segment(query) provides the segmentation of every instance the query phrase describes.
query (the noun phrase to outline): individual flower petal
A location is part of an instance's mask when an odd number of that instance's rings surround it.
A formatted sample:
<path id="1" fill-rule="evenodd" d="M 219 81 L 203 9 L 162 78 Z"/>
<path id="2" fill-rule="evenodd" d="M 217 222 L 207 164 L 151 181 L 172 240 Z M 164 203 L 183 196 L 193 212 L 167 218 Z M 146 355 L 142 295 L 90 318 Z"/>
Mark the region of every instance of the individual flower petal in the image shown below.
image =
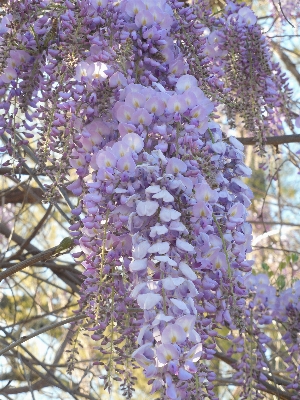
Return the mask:
<path id="1" fill-rule="evenodd" d="M 157 347 L 156 354 L 159 361 L 164 364 L 168 363 L 169 361 L 179 359 L 179 353 L 177 349 L 171 344 L 162 344 Z"/>
<path id="2" fill-rule="evenodd" d="M 183 368 L 181 367 L 180 366 L 178 374 L 178 378 L 183 381 L 191 379 L 194 376 L 191 374 Z"/>
<path id="3" fill-rule="evenodd" d="M 139 125 L 137 124 L 148 126 L 151 124 L 153 116 L 145 109 L 139 109 L 135 111 L 132 116 L 132 123 Z M 123 122 L 125 122 L 124 120 Z"/>
<path id="4" fill-rule="evenodd" d="M 157 210 L 159 206 L 159 205 L 156 201 L 152 201 L 148 200 L 146 201 L 138 201 L 137 204 L 136 211 L 139 216 L 152 216 Z"/>
<path id="5" fill-rule="evenodd" d="M 143 11 L 146 9 L 145 4 L 140 0 L 131 0 L 130 2 L 129 0 L 126 4 L 125 10 L 127 14 L 131 17 L 135 17 L 138 13 L 138 12 Z"/>
<path id="6" fill-rule="evenodd" d="M 120 71 L 116 72 L 110 77 L 109 81 L 109 85 L 110 87 L 125 86 L 127 85 L 127 80 L 124 75 L 120 72 L 118 72 Z M 126 122 L 128 121 L 123 121 Z"/>
<path id="7" fill-rule="evenodd" d="M 152 309 L 154 307 L 162 300 L 162 296 L 158 294 L 152 293 L 145 293 L 147 294 L 142 294 L 138 295 L 137 300 L 137 302 L 141 309 L 148 310 Z"/>
<path id="8" fill-rule="evenodd" d="M 161 187 L 158 185 L 152 185 L 145 189 L 145 192 L 148 193 L 154 194 L 159 192 L 161 191 Z"/>
<path id="9" fill-rule="evenodd" d="M 168 277 L 164 279 L 162 279 L 163 288 L 167 290 L 173 290 L 178 286 L 182 284 L 185 280 L 185 279 L 181 277 L 177 278 Z"/>
<path id="10" fill-rule="evenodd" d="M 173 298 L 170 299 L 171 301 L 174 305 L 185 313 L 188 314 L 190 314 L 190 312 L 186 305 L 183 301 Z"/>
<path id="11" fill-rule="evenodd" d="M 161 337 L 162 343 L 165 344 L 171 343 L 172 344 L 179 343 L 183 343 L 186 339 L 187 336 L 186 333 L 180 325 L 174 324 L 168 324 L 163 331 Z"/>
<path id="12" fill-rule="evenodd" d="M 178 368 L 179 364 L 178 360 L 173 360 L 175 361 L 170 361 L 168 364 L 168 372 L 169 372 L 173 375 L 177 375 L 178 373 Z"/>
<path id="13" fill-rule="evenodd" d="M 117 108 L 116 112 L 116 116 L 119 122 L 124 123 L 132 122 L 133 120 L 133 116 L 135 112 L 135 110 L 133 107 L 123 104 L 122 104 Z"/>
<path id="14" fill-rule="evenodd" d="M 17 74 L 15 69 L 11 67 L 7 67 L 3 70 L 3 74 L 0 77 L 1 80 L 6 83 L 10 83 L 13 80 L 17 78 Z"/>
<path id="15" fill-rule="evenodd" d="M 140 354 L 144 354 L 144 352 L 152 347 L 152 343 L 149 342 L 141 346 L 132 353 L 132 357 L 135 358 L 136 356 L 136 355 Z"/>
<path id="16" fill-rule="evenodd" d="M 170 222 L 171 220 L 175 220 L 179 218 L 181 215 L 181 213 L 171 208 L 162 207 L 160 212 L 159 216 L 161 220 L 161 221 L 166 222 Z"/>
<path id="17" fill-rule="evenodd" d="M 153 253 L 164 254 L 168 252 L 170 248 L 170 246 L 169 242 L 158 242 L 154 244 L 148 249 L 148 253 Z"/>
<path id="18" fill-rule="evenodd" d="M 154 260 L 156 260 L 160 262 L 165 262 L 169 264 L 171 266 L 177 266 L 177 265 L 176 261 L 173 260 L 169 257 L 165 255 L 163 256 L 156 256 L 155 255 Z"/>
<path id="19" fill-rule="evenodd" d="M 197 87 L 197 80 L 194 76 L 187 74 L 186 75 L 182 75 L 178 80 L 175 88 L 176 92 L 181 94 L 182 93 L 189 89 L 194 89 L 192 88 Z"/>
<path id="20" fill-rule="evenodd" d="M 172 230 L 179 232 L 187 233 L 188 232 L 184 224 L 179 221 L 172 221 L 169 226 L 169 229 Z"/>
<path id="21" fill-rule="evenodd" d="M 203 347 L 201 343 L 198 343 L 190 349 L 190 350 L 187 354 L 185 358 L 187 360 L 191 360 L 189 361 L 195 362 L 199 360 L 202 354 L 202 351 Z"/>
<path id="22" fill-rule="evenodd" d="M 174 197 L 165 189 L 162 189 L 157 193 L 152 196 L 153 198 L 157 199 L 161 199 L 165 202 L 172 202 L 174 201 Z"/>
<path id="23" fill-rule="evenodd" d="M 214 151 L 215 153 L 220 154 L 224 154 L 226 150 L 226 144 L 224 142 L 218 141 L 220 142 L 213 143 L 211 146 L 211 147 Z"/>
<path id="24" fill-rule="evenodd" d="M 239 219 L 238 220 L 243 217 L 245 213 L 245 209 L 244 205 L 240 203 L 235 203 L 228 211 L 228 216 L 230 221 L 234 221 L 235 219 Z"/>
<path id="25" fill-rule="evenodd" d="M 91 4 L 96 10 L 97 8 L 98 7 L 106 7 L 108 3 L 108 0 L 91 0 Z"/>
<path id="26" fill-rule="evenodd" d="M 136 165 L 132 157 L 128 155 L 125 156 L 120 158 L 117 162 L 117 169 L 121 172 L 125 172 L 132 173 L 135 171 Z"/>
<path id="27" fill-rule="evenodd" d="M 145 10 L 142 10 L 138 12 L 135 17 L 135 24 L 136 24 L 138 28 L 144 27 L 148 27 L 154 24 L 154 19 L 152 15 L 149 11 Z"/>
<path id="28" fill-rule="evenodd" d="M 211 189 L 209 185 L 206 183 L 203 183 L 195 185 L 195 197 L 197 201 L 202 201 L 214 203 L 218 200 L 218 192 L 215 190 Z"/>
<path id="29" fill-rule="evenodd" d="M 212 214 L 212 212 L 205 202 L 203 201 L 199 201 L 195 204 L 194 205 L 192 209 L 193 215 L 193 216 L 198 219 L 199 218 L 203 218 L 205 217 L 210 218 Z"/>
<path id="30" fill-rule="evenodd" d="M 164 225 L 160 225 L 158 224 L 150 228 L 150 232 L 149 236 L 152 238 L 153 238 L 157 235 L 162 235 L 168 232 L 168 228 Z"/>
<path id="31" fill-rule="evenodd" d="M 170 113 L 178 113 L 182 114 L 186 111 L 188 107 L 183 96 L 179 95 L 172 95 L 167 101 L 167 111 Z"/>
<path id="32" fill-rule="evenodd" d="M 188 90 L 182 95 L 189 109 L 190 109 L 194 108 L 197 104 L 197 99 L 195 94 L 194 94 L 192 89 L 190 90 Z"/>
<path id="33" fill-rule="evenodd" d="M 146 100 L 144 95 L 138 92 L 132 92 L 128 93 L 125 100 L 125 104 L 132 106 L 137 109 L 138 108 L 142 108 L 144 105 Z"/>
<path id="34" fill-rule="evenodd" d="M 186 360 L 184 366 L 184 367 L 188 372 L 193 373 L 197 372 L 197 368 L 195 364 L 191 361 L 190 360 Z"/>
<path id="35" fill-rule="evenodd" d="M 244 150 L 244 146 L 236 137 L 232 136 L 229 137 L 229 142 L 236 148 L 239 150 L 243 151 Z"/>
<path id="36" fill-rule="evenodd" d="M 115 156 L 109 151 L 101 151 L 97 154 L 96 158 L 96 162 L 98 167 L 100 168 L 104 168 L 115 167 L 117 162 L 117 160 Z"/>
<path id="37" fill-rule="evenodd" d="M 122 141 L 120 142 L 121 141 L 117 142 L 112 146 L 111 151 L 117 158 L 123 157 L 128 154 L 131 155 L 131 152 L 129 147 Z"/>
<path id="38" fill-rule="evenodd" d="M 101 62 L 95 62 L 92 74 L 92 78 L 94 79 L 98 79 L 101 81 L 105 80 L 107 77 L 107 75 L 103 72 L 108 69 L 107 68 L 106 64 L 105 64 Z M 100 1 L 104 1 L 102 0 L 97 0 Z M 106 1 L 107 3 L 107 0 Z"/>
<path id="39" fill-rule="evenodd" d="M 140 292 L 146 285 L 146 283 L 144 282 L 140 282 L 142 283 L 137 284 L 134 288 L 130 294 L 130 295 L 132 298 L 136 298 L 137 296 Z"/>
<path id="40" fill-rule="evenodd" d="M 187 165 L 181 160 L 177 158 L 173 157 L 168 162 L 166 169 L 166 173 L 170 174 L 185 173 L 187 170 Z"/>
<path id="41" fill-rule="evenodd" d="M 186 315 L 181 317 L 176 320 L 176 324 L 181 326 L 186 333 L 187 335 L 192 330 L 195 324 L 196 318 L 196 316 L 188 315 Z"/>
<path id="42" fill-rule="evenodd" d="M 197 332 L 193 329 L 192 329 L 189 335 L 189 340 L 193 342 L 193 343 L 197 343 L 201 342 L 201 338 L 198 332 Z"/>
<path id="43" fill-rule="evenodd" d="M 171 316 L 168 316 L 164 314 L 161 312 L 157 314 L 152 324 L 152 326 L 156 326 L 156 325 L 160 324 L 161 321 L 169 322 L 170 321 L 175 318 Z"/>
<path id="44" fill-rule="evenodd" d="M 209 113 L 209 109 L 203 105 L 196 105 L 190 112 L 190 117 L 195 119 L 198 121 L 202 121 L 206 119 Z M 213 106 L 212 107 L 213 109 Z"/>
<path id="45" fill-rule="evenodd" d="M 129 269 L 133 272 L 142 271 L 140 270 L 145 270 L 147 267 L 148 259 L 146 258 L 142 259 L 133 260 L 129 265 Z"/>
<path id="46" fill-rule="evenodd" d="M 253 11 L 248 7 L 243 7 L 239 9 L 238 14 L 240 18 L 244 21 L 246 25 L 251 26 L 255 24 L 257 20 L 257 19 Z"/>
<path id="47" fill-rule="evenodd" d="M 179 268 L 182 273 L 189 279 L 192 281 L 197 279 L 197 276 L 193 270 L 184 262 L 180 262 L 179 264 Z"/>
<path id="48" fill-rule="evenodd" d="M 137 153 L 140 153 L 143 148 L 144 148 L 144 142 L 143 140 L 138 134 L 134 133 L 128 133 L 123 137 L 122 142 L 126 145 L 132 150 Z"/>
<path id="49" fill-rule="evenodd" d="M 178 399 L 177 393 L 176 392 L 176 388 L 174 384 L 170 375 L 168 373 L 166 376 L 166 385 L 167 389 L 166 390 L 166 394 L 169 399 L 174 400 Z"/>
<path id="50" fill-rule="evenodd" d="M 164 113 L 165 107 L 163 100 L 158 97 L 160 96 L 154 96 L 147 100 L 145 104 L 145 107 L 148 112 L 158 116 L 162 115 Z"/>
<path id="51" fill-rule="evenodd" d="M 193 246 L 189 243 L 184 240 L 177 238 L 176 241 L 176 246 L 181 250 L 189 252 L 194 252 L 194 246 Z"/>
<path id="52" fill-rule="evenodd" d="M 141 259 L 145 257 L 147 253 L 149 248 L 150 248 L 150 243 L 147 241 L 143 241 L 134 246 L 132 254 L 135 259 Z"/>

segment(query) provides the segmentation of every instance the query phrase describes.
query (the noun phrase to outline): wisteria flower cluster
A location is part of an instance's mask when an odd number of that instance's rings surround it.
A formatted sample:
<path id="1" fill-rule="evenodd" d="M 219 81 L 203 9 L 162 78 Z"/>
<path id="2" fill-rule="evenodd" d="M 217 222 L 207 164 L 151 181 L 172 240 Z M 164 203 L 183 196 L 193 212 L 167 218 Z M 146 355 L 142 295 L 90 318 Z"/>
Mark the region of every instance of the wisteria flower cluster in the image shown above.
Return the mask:
<path id="1" fill-rule="evenodd" d="M 251 228 L 245 221 L 246 207 L 250 204 L 251 192 L 240 178 L 251 173 L 243 162 L 243 146 L 232 136 L 226 144 L 222 139 L 220 128 L 208 118 L 215 107 L 198 86 L 196 77 L 187 73 L 188 66 L 171 38 L 171 28 L 174 23 L 172 8 L 163 2 L 152 10 L 142 2 L 127 1 L 124 5 L 123 18 L 128 21 L 119 36 L 129 38 L 128 26 L 136 26 L 132 39 L 136 45 L 140 60 L 138 71 L 126 70 L 130 78 L 114 68 L 108 68 L 104 72 L 117 100 L 103 122 L 96 118 L 85 127 L 80 138 L 81 145 L 72 153 L 80 177 L 68 187 L 77 195 L 84 193 L 81 205 L 72 213 L 79 216 L 84 209 L 88 214 L 83 218 L 79 242 L 87 258 L 85 262 L 87 279 L 84 284 L 82 302 L 95 322 L 95 339 L 103 339 L 103 330 L 111 328 L 109 335 L 104 337 L 104 346 L 108 341 L 114 349 L 124 335 L 115 325 L 122 325 L 127 304 L 135 310 L 128 326 L 135 326 L 137 347 L 131 354 L 151 379 L 153 392 L 160 391 L 169 399 L 185 398 L 192 393 L 196 396 L 204 396 L 204 387 L 213 399 L 212 385 L 205 383 L 211 374 L 203 363 L 199 369 L 195 363 L 201 359 L 211 359 L 214 351 L 204 340 L 215 336 L 216 322 L 243 330 L 242 317 L 246 291 L 243 285 L 243 272 L 251 270 L 251 262 L 245 260 L 246 253 L 250 250 Z M 168 56 L 163 66 L 151 58 L 149 53 L 161 51 Z M 80 63 L 81 81 L 89 81 L 89 65 Z M 119 308 L 120 280 L 123 287 L 123 307 Z M 110 361 L 105 378 L 111 380 L 113 360 Z M 100 304 L 110 310 L 110 317 L 103 317 Z M 78 223 L 71 228 L 75 237 L 79 234 Z M 137 72 L 141 83 L 134 83 Z M 139 35 L 148 43 L 143 45 Z M 129 347 L 134 349 L 136 344 L 131 343 Z M 107 278 L 112 286 L 107 288 Z M 216 315 L 205 319 L 204 315 Z"/>

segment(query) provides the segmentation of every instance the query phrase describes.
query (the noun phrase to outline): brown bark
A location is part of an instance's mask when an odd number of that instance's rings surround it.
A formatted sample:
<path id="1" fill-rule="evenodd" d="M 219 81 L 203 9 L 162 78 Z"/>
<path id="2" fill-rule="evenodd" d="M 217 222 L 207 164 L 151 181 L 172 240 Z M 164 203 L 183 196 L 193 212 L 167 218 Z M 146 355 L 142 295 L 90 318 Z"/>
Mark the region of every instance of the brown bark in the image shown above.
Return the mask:
<path id="1" fill-rule="evenodd" d="M 33 188 L 28 192 L 25 191 L 19 188 L 13 188 L 10 190 L 2 191 L 0 192 L 0 196 L 3 200 L 3 203 L 6 204 L 10 203 L 12 204 L 23 203 L 23 202 L 31 204 L 37 203 L 37 196 L 42 202 L 43 192 L 40 188 Z"/>
<path id="2" fill-rule="evenodd" d="M 300 141 L 300 135 L 295 134 L 293 135 L 284 135 L 280 136 L 268 137 L 266 138 L 265 143 L 267 145 L 273 145 L 275 146 L 281 144 L 295 143 L 299 143 Z M 257 138 L 245 137 L 239 137 L 235 138 L 238 139 L 242 144 L 247 145 L 254 145 L 258 142 Z"/>

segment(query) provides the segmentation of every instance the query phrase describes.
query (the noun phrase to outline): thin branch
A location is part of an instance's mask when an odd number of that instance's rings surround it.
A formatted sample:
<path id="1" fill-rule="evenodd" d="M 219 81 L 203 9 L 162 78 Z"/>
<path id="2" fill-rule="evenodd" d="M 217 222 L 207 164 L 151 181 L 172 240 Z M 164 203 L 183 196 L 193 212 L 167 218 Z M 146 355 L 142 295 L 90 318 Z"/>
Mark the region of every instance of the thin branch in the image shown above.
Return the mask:
<path id="1" fill-rule="evenodd" d="M 289 253 L 300 254 L 300 252 L 298 251 L 285 249 L 283 248 L 276 248 L 265 246 L 261 246 L 253 245 L 252 247 L 256 250 L 261 250 L 268 249 L 274 251 L 272 250 L 277 251 L 287 252 Z"/>
<path id="2" fill-rule="evenodd" d="M 31 175 L 26 168 L 22 167 L 10 168 L 12 167 L 0 167 L 0 175 Z M 42 172 L 33 172 L 32 175 L 46 175 L 46 173 Z M 50 169 L 53 169 L 53 166 L 49 166 L 46 168 Z"/>
<path id="3" fill-rule="evenodd" d="M 36 331 L 29 335 L 21 337 L 21 338 L 7 346 L 4 349 L 0 350 L 0 356 L 7 352 L 8 351 L 18 346 L 22 343 L 29 340 L 30 339 L 39 335 L 55 328 L 66 324 L 69 323 L 80 320 L 86 317 L 86 315 L 84 314 L 81 314 L 74 316 L 58 322 L 46 326 Z"/>
<path id="4" fill-rule="evenodd" d="M 296 27 L 289 21 L 284 12 L 281 4 L 281 0 L 277 0 L 279 1 L 279 5 L 281 12 L 284 17 L 284 18 L 288 23 L 290 25 L 294 28 Z"/>
<path id="5" fill-rule="evenodd" d="M 298 83 L 299 85 L 300 83 L 300 75 L 298 71 L 296 66 L 291 60 L 285 53 L 282 49 L 280 45 L 274 41 L 271 41 L 271 45 L 278 54 L 280 58 L 285 65 L 287 69 L 296 79 Z"/>
<path id="6" fill-rule="evenodd" d="M 48 316 L 52 316 L 71 307 L 75 307 L 77 305 L 78 307 L 78 304 L 76 303 L 67 304 L 64 306 L 47 313 L 42 314 L 33 316 L 34 317 L 27 318 L 10 325 L 6 325 L 6 328 L 14 327 L 16 325 L 24 325 L 33 321 L 35 321 L 39 319 L 43 319 L 47 317 Z"/>
<path id="7" fill-rule="evenodd" d="M 225 354 L 221 352 L 216 351 L 215 356 L 233 368 L 237 370 L 238 368 L 237 364 L 238 360 L 228 356 Z M 255 379 L 257 383 L 266 387 L 268 393 L 274 394 L 276 395 L 277 393 L 276 388 L 272 385 L 266 382 L 264 382 L 258 379 Z M 281 399 L 286 400 L 291 400 L 293 395 L 285 392 L 281 390 L 278 391 L 278 392 Z M 286 386 L 290 384 L 290 382 L 283 379 L 279 377 L 276 377 L 276 379 L 277 383 L 283 386 Z M 270 380 L 274 382 L 274 378 L 269 374 L 264 374 L 267 376 L 268 380 Z"/>
<path id="8" fill-rule="evenodd" d="M 275 221 L 266 221 L 252 220 L 248 220 L 246 221 L 252 224 L 265 225 L 280 225 L 291 226 L 300 227 L 300 223 L 285 222 Z"/>
<path id="9" fill-rule="evenodd" d="M 272 39 L 273 38 L 278 37 L 285 38 L 300 37 L 300 35 L 294 34 L 290 35 L 286 34 L 287 35 L 279 35 L 267 36 L 267 37 Z"/>
<path id="10" fill-rule="evenodd" d="M 62 251 L 70 249 L 74 246 L 72 238 L 65 238 L 59 245 L 44 251 L 28 259 L 23 261 L 0 273 L 0 283 L 4 279 L 27 267 L 35 264 L 36 262 L 45 261 L 53 257 L 58 257 Z"/>
<path id="11" fill-rule="evenodd" d="M 276 145 L 290 143 L 299 143 L 300 141 L 300 135 L 295 134 L 293 135 L 285 135 L 273 137 L 268 137 L 264 139 L 264 144 L 267 145 Z M 254 138 L 246 137 L 248 138 L 240 137 L 236 137 L 242 144 L 247 145 L 256 145 L 258 140 L 256 139 L 258 138 Z"/>

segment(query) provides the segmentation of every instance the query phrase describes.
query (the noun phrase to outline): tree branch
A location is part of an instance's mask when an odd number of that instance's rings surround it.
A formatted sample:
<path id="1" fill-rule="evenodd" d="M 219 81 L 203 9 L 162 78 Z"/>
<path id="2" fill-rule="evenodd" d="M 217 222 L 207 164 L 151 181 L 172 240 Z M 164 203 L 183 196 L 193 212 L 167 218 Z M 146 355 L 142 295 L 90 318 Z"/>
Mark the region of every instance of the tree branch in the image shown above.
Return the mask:
<path id="1" fill-rule="evenodd" d="M 265 386 L 266 390 L 265 391 L 271 394 L 278 395 L 280 399 L 285 400 L 291 400 L 293 396 L 293 395 L 285 392 L 281 390 L 277 389 L 272 385 L 266 382 L 260 381 L 262 380 L 257 379 L 256 382 L 261 386 Z M 238 368 L 236 364 L 239 361 L 222 353 L 217 351 L 215 354 L 215 356 L 232 367 L 233 368 L 237 370 Z M 287 381 L 286 380 L 279 377 L 276 377 L 276 383 L 277 383 L 283 386 L 287 386 L 291 383 Z M 274 382 L 274 378 L 269 374 L 265 374 L 269 380 Z M 263 390 L 265 389 L 260 389 Z"/>
<path id="2" fill-rule="evenodd" d="M 300 135 L 295 134 L 293 135 L 284 135 L 280 136 L 268 137 L 263 142 L 267 145 L 275 145 L 291 143 L 299 143 L 300 141 Z M 242 144 L 247 145 L 256 145 L 258 141 L 257 138 L 253 138 L 249 137 L 245 138 L 246 137 L 236 137 Z"/>
<path id="3" fill-rule="evenodd" d="M 30 339 L 48 331 L 55 328 L 72 322 L 77 321 L 86 317 L 85 314 L 80 314 L 75 316 L 74 316 L 58 322 L 52 324 L 44 327 L 36 331 L 29 335 L 21 337 L 21 338 L 7 346 L 4 349 L 0 350 L 0 356 L 17 346 L 24 342 L 29 340 Z"/>
<path id="4" fill-rule="evenodd" d="M 271 45 L 278 54 L 280 58 L 285 65 L 288 71 L 294 76 L 300 86 L 300 75 L 298 71 L 296 66 L 291 60 L 285 53 L 282 49 L 280 45 L 274 41 L 271 41 Z"/>
<path id="5" fill-rule="evenodd" d="M 31 175 L 26 168 L 22 167 L 18 167 L 14 168 L 10 167 L 0 167 L 0 175 Z M 46 173 L 40 172 L 33 172 L 32 175 L 46 175 Z M 53 169 L 53 166 L 49 166 L 48 169 Z"/>
<path id="6" fill-rule="evenodd" d="M 291 226 L 300 227 L 300 223 L 285 222 L 275 221 L 253 220 L 248 220 L 246 221 L 252 224 L 265 225 L 280 225 Z"/>
<path id="7" fill-rule="evenodd" d="M 66 250 L 70 249 L 74 246 L 72 238 L 64 238 L 59 245 L 44 251 L 34 256 L 19 263 L 0 273 L 0 283 L 4 279 L 25 268 L 34 265 L 36 262 L 45 261 L 53 257 L 59 257 L 60 253 Z"/>
<path id="8" fill-rule="evenodd" d="M 52 261 L 49 265 L 46 261 L 45 266 L 48 267 L 61 279 L 70 287 L 71 287 L 74 292 L 79 292 L 79 288 L 77 287 L 81 285 L 81 278 L 80 280 L 81 273 L 75 269 L 71 272 L 64 269 L 64 268 L 56 264 L 54 266 Z M 9 238 L 11 234 L 11 239 L 15 242 L 20 246 L 23 244 L 24 240 L 22 237 L 15 233 L 11 233 L 10 229 L 3 223 L 0 223 L 0 233 L 3 233 L 6 238 Z M 41 251 L 30 243 L 26 245 L 26 249 L 29 253 L 34 254 L 39 254 Z M 0 263 L 0 267 L 3 265 Z"/>

